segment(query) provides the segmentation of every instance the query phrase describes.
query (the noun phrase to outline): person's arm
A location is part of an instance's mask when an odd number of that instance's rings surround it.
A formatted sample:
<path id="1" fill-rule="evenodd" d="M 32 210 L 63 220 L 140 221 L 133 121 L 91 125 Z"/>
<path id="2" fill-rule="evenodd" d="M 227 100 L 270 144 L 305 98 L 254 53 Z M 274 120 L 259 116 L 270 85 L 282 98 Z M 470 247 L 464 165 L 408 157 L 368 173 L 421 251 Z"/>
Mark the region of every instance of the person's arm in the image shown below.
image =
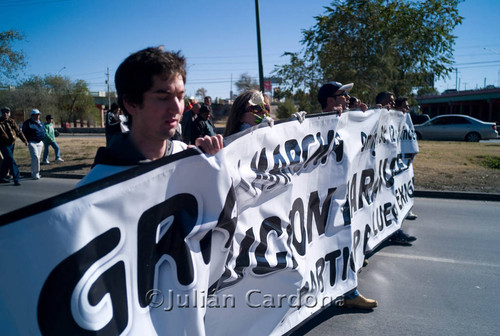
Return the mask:
<path id="1" fill-rule="evenodd" d="M 23 134 L 24 134 L 26 139 L 30 136 L 29 133 L 30 132 L 29 125 L 29 120 L 27 120 L 23 123 L 22 130 Z"/>
<path id="2" fill-rule="evenodd" d="M 26 146 L 28 145 L 28 142 L 24 134 L 19 128 L 15 122 L 13 123 L 14 129 L 17 135 Z"/>

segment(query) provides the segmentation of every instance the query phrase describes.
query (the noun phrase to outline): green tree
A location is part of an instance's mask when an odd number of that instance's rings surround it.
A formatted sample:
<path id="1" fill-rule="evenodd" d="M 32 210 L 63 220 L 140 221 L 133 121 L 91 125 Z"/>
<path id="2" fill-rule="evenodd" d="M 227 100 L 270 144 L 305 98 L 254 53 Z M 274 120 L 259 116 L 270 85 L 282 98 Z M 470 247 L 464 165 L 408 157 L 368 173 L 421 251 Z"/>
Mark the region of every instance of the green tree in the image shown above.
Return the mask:
<path id="1" fill-rule="evenodd" d="M 326 7 L 324 15 L 317 16 L 315 26 L 303 32 L 303 50 L 295 53 L 284 53 L 291 58 L 289 63 L 275 69 L 275 73 L 283 79 L 288 88 L 294 89 L 299 88 L 306 89 L 317 88 L 325 82 L 335 80 L 344 83 L 355 82 L 353 93 L 364 101 L 372 103 L 377 93 L 386 90 L 392 91 L 397 95 L 408 95 L 414 87 L 424 88 L 429 86 L 428 79 L 431 74 L 440 79 L 446 76 L 452 71 L 454 39 L 453 30 L 463 19 L 458 13 L 458 4 L 461 0 L 426 0 L 420 1 L 402 0 L 336 0 Z"/>
<path id="2" fill-rule="evenodd" d="M 278 101 L 279 101 L 284 98 L 291 97 L 293 96 L 290 90 L 283 90 L 279 87 L 276 87 L 274 90 L 273 94 L 273 98 Z"/>
<path id="3" fill-rule="evenodd" d="M 436 88 L 430 87 L 426 87 L 422 88 L 417 91 L 417 95 L 419 96 L 430 95 L 438 95 L 439 93 Z"/>
<path id="4" fill-rule="evenodd" d="M 252 89 L 259 90 L 259 86 L 258 82 L 247 73 L 245 73 L 240 76 L 240 78 L 235 84 L 237 88 L 240 93 L 246 90 Z"/>
<path id="5" fill-rule="evenodd" d="M 286 97 L 285 102 L 281 103 L 278 104 L 277 113 L 277 117 L 280 119 L 286 119 L 290 117 L 293 113 L 297 112 L 297 108 L 295 107 L 294 100 L 291 98 L 287 98 Z"/>
<path id="6" fill-rule="evenodd" d="M 321 112 L 321 107 L 317 99 L 317 91 L 315 91 L 315 88 L 311 88 L 310 91 L 312 94 L 301 89 L 297 90 L 294 96 L 296 103 L 297 101 L 299 111 L 306 111 L 308 114 L 319 113 Z"/>
<path id="7" fill-rule="evenodd" d="M 77 80 L 73 82 L 68 78 L 59 76 L 47 75 L 43 78 L 38 76 L 34 76 L 24 81 L 13 90 L 8 92 L 0 97 L 5 103 L 16 110 L 21 110 L 25 112 L 25 116 L 32 108 L 38 108 L 45 115 L 51 114 L 55 119 L 61 123 L 72 121 L 76 128 L 76 122 L 78 118 L 82 126 L 83 119 L 92 121 L 99 120 L 99 110 L 96 108 L 86 82 L 82 80 Z"/>
<path id="8" fill-rule="evenodd" d="M 17 78 L 17 72 L 26 66 L 24 54 L 22 51 L 18 51 L 14 50 L 12 44 L 16 41 L 24 39 L 24 36 L 20 33 L 13 30 L 8 30 L 10 31 L 0 32 L 0 85 L 4 85 Z"/>

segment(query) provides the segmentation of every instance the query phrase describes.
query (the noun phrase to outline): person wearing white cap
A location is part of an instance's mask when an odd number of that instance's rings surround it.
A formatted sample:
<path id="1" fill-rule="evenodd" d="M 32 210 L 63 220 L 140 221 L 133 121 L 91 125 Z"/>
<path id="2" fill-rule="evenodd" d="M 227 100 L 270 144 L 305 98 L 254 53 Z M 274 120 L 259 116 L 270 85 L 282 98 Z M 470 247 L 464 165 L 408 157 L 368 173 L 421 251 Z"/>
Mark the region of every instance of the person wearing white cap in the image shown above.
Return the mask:
<path id="1" fill-rule="evenodd" d="M 318 92 L 318 100 L 321 105 L 323 112 L 336 112 L 340 116 L 343 111 L 348 108 L 349 98 L 348 92 L 353 88 L 353 83 L 346 84 L 344 85 L 338 82 L 333 81 L 322 85 Z"/>
<path id="2" fill-rule="evenodd" d="M 43 123 L 40 120 L 40 111 L 37 109 L 33 109 L 31 112 L 31 117 L 23 123 L 22 130 L 28 141 L 28 145 L 30 153 L 31 159 L 31 172 L 32 178 L 36 180 L 40 178 L 40 159 L 43 147 L 43 140 L 45 137 L 45 131 Z"/>

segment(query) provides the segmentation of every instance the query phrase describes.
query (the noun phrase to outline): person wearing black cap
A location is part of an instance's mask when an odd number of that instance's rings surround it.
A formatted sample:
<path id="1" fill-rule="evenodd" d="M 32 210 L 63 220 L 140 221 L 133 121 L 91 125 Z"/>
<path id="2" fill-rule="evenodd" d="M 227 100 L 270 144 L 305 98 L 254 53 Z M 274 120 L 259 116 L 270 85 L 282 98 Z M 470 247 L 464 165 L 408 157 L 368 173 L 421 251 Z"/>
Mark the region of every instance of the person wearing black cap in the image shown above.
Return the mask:
<path id="1" fill-rule="evenodd" d="M 45 131 L 43 123 L 40 120 L 40 111 L 37 109 L 33 109 L 31 112 L 31 117 L 23 123 L 22 129 L 28 141 L 28 145 L 31 158 L 31 174 L 33 179 L 37 180 L 41 177 L 39 171 L 40 173 L 40 158 L 42 153 L 43 145 L 43 141 L 45 137 Z"/>
<path id="2" fill-rule="evenodd" d="M 9 170 L 12 172 L 14 185 L 19 186 L 20 172 L 14 158 L 14 149 L 16 136 L 20 138 L 27 147 L 28 142 L 21 130 L 19 128 L 14 120 L 10 118 L 11 111 L 9 107 L 5 107 L 1 109 L 0 126 L 0 150 L 4 158 L 4 159 L 0 168 L 0 183 L 8 183 L 10 182 L 5 178 Z"/>
<path id="3" fill-rule="evenodd" d="M 343 111 L 348 108 L 349 98 L 348 92 L 352 89 L 354 84 L 351 83 L 344 85 L 336 81 L 332 81 L 323 85 L 318 92 L 318 100 L 321 105 L 323 112 L 335 112 L 340 116 Z"/>
<path id="4" fill-rule="evenodd" d="M 335 112 L 340 116 L 344 110 L 348 109 L 349 97 L 348 93 L 352 88 L 354 84 L 351 83 L 344 85 L 338 82 L 333 81 L 323 85 L 318 92 L 318 100 L 322 107 L 322 111 L 326 113 L 329 112 Z M 358 292 L 357 288 L 344 296 L 344 302 L 343 307 L 347 308 L 364 309 L 372 309 L 378 306 L 378 302 L 375 300 L 366 298 Z"/>

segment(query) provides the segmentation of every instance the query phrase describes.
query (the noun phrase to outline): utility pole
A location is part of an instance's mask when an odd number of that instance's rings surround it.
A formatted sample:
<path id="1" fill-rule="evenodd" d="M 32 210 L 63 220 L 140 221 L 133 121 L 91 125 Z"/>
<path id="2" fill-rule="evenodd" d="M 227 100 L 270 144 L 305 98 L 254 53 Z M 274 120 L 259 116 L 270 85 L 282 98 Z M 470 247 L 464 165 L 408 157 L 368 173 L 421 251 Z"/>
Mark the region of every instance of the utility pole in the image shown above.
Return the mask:
<path id="1" fill-rule="evenodd" d="M 256 19 L 257 33 L 258 56 L 259 76 L 259 80 L 260 88 L 261 92 L 264 92 L 264 80 L 263 73 L 262 52 L 261 47 L 260 28 L 259 7 L 259 5 L 258 0 L 255 0 Z"/>
<path id="2" fill-rule="evenodd" d="M 458 91 L 458 68 L 456 68 L 456 91 Z"/>
<path id="3" fill-rule="evenodd" d="M 106 81 L 107 87 L 108 103 L 108 109 L 110 109 L 111 105 L 110 91 L 109 74 L 109 67 L 107 67 L 107 70 L 106 74 L 107 78 Z"/>
<path id="4" fill-rule="evenodd" d="M 231 72 L 230 87 L 230 95 L 229 100 L 232 100 L 233 98 L 233 94 L 232 79 L 232 74 Z"/>

